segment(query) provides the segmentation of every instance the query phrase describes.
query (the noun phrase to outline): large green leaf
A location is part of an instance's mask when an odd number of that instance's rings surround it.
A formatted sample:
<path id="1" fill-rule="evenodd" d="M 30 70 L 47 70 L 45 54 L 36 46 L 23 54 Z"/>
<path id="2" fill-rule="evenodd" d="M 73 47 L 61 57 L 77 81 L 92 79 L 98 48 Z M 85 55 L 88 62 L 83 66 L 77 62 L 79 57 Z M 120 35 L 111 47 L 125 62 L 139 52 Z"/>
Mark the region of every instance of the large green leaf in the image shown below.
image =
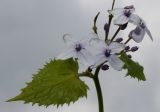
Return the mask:
<path id="1" fill-rule="evenodd" d="M 125 63 L 124 68 L 125 69 L 129 70 L 128 71 L 127 76 L 132 76 L 130 77 L 137 78 L 139 80 L 145 81 L 146 80 L 145 76 L 143 72 L 144 68 L 140 65 L 139 64 L 139 63 L 133 61 L 132 59 L 128 58 L 129 57 L 125 54 L 127 53 L 121 53 L 121 57 L 120 57 L 123 62 Z"/>
<path id="2" fill-rule="evenodd" d="M 46 106 L 52 105 L 57 105 L 57 106 L 65 104 L 69 104 L 72 102 L 74 102 L 80 98 L 80 97 L 87 96 L 87 92 L 88 86 L 82 81 L 78 78 L 78 63 L 72 59 L 68 59 L 66 60 L 52 60 L 44 66 L 44 68 L 39 70 L 39 72 L 33 76 L 33 80 L 29 83 L 27 83 L 27 87 L 25 87 L 19 95 L 14 98 L 13 98 L 8 101 L 16 101 L 21 100 L 26 102 L 24 103 L 28 103 L 32 102 L 33 104 L 38 103 L 39 106 L 43 105 Z"/>

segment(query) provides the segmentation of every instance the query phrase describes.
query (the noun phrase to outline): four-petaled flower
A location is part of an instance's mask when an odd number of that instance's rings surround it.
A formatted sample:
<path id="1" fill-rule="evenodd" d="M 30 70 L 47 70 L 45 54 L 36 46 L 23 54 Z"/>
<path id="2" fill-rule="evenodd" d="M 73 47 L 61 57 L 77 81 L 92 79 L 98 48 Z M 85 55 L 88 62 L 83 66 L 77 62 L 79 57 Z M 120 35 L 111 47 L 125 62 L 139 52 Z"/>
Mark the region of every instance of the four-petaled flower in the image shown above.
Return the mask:
<path id="1" fill-rule="evenodd" d="M 106 62 L 110 62 L 108 63 L 116 70 L 121 70 L 124 64 L 119 58 L 117 55 L 117 53 L 120 53 L 123 49 L 124 51 L 124 45 L 117 42 L 112 42 L 109 44 L 105 43 L 103 40 L 99 40 L 98 42 L 97 40 L 97 44 L 100 44 L 97 46 L 99 46 L 97 50 L 98 51 L 95 56 L 95 65 L 94 65 L 95 67 L 100 65 Z"/>
<path id="2" fill-rule="evenodd" d="M 133 5 L 129 6 L 127 6 L 123 8 L 117 8 L 112 10 L 108 10 L 110 11 L 108 12 L 114 16 L 119 16 L 114 20 L 114 24 L 117 25 L 123 25 L 128 23 L 129 22 L 137 25 L 139 22 L 140 21 L 139 16 L 138 16 L 132 13 L 136 12 L 135 11 L 135 9 Z"/>
<path id="3" fill-rule="evenodd" d="M 91 64 L 91 59 L 92 55 L 91 54 L 87 48 L 88 46 L 89 38 L 80 40 L 73 39 L 69 34 L 65 34 L 63 37 L 64 43 L 65 41 L 68 45 L 68 49 L 66 50 L 56 58 L 59 59 L 65 59 L 72 58 L 77 59 L 80 63 L 89 66 L 87 65 Z"/>
<path id="4" fill-rule="evenodd" d="M 153 38 L 150 31 L 146 25 L 146 23 L 141 19 L 140 23 L 139 24 L 135 29 L 130 32 L 129 37 L 133 39 L 134 41 L 138 43 L 142 41 L 145 35 L 146 32 L 152 41 L 153 41 Z"/>

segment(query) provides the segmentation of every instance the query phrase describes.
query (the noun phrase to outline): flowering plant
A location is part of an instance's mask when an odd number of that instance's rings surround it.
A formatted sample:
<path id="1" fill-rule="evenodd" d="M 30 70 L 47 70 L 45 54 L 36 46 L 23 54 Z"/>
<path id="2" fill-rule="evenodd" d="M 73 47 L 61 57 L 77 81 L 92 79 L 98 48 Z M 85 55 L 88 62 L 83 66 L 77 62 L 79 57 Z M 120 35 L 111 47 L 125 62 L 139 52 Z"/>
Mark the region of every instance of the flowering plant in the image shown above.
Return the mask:
<path id="1" fill-rule="evenodd" d="M 129 6 L 125 6 L 124 8 L 114 8 L 115 0 L 113 2 L 111 10 L 108 10 L 109 17 L 108 22 L 104 26 L 105 35 L 103 39 L 100 38 L 98 34 L 96 23 L 100 13 L 97 14 L 94 19 L 93 34 L 85 39 L 81 39 L 77 40 L 69 34 L 65 34 L 63 37 L 64 42 L 66 43 L 68 48 L 62 53 L 49 62 L 45 64 L 43 68 L 39 70 L 35 75 L 34 73 L 33 80 L 29 83 L 27 83 L 27 87 L 23 88 L 21 93 L 17 96 L 7 101 L 17 101 L 21 100 L 26 102 L 24 103 L 28 103 L 32 102 L 33 105 L 37 103 L 39 106 L 43 105 L 47 107 L 51 105 L 57 105 L 57 106 L 65 104 L 69 104 L 76 101 L 81 97 L 87 96 L 87 91 L 89 88 L 79 77 L 87 77 L 93 79 L 96 88 L 99 105 L 99 112 L 104 112 L 103 104 L 103 100 L 101 88 L 99 78 L 99 71 L 101 70 L 105 71 L 110 69 L 110 67 L 118 71 L 125 69 L 127 70 L 127 76 L 135 78 L 142 81 L 146 80 L 145 76 L 143 72 L 144 68 L 138 63 L 134 61 L 129 53 L 137 51 L 139 48 L 136 46 L 131 47 L 128 43 L 132 40 L 138 43 L 142 42 L 146 32 L 153 42 L 153 38 L 150 31 L 147 26 L 144 20 L 140 17 L 134 13 L 135 9 L 133 5 Z M 127 28 L 128 24 L 132 24 L 136 27 L 128 34 L 128 38 L 117 38 L 117 34 L 121 31 L 125 30 Z M 114 35 L 110 38 L 109 36 L 110 28 L 112 21 L 114 18 L 113 22 L 118 28 Z M 84 69 L 80 72 L 79 68 L 83 65 Z"/>

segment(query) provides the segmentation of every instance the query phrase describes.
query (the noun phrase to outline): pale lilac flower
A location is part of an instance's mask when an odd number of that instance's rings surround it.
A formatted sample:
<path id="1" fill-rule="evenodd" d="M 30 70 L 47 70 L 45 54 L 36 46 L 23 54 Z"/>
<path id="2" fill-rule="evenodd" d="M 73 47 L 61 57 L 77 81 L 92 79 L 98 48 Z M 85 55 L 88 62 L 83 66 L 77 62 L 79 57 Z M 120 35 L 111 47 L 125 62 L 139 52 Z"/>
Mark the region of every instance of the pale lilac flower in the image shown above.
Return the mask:
<path id="1" fill-rule="evenodd" d="M 104 63 L 105 62 L 109 62 L 110 65 L 116 70 L 121 70 L 124 65 L 124 64 L 119 58 L 116 54 L 121 52 L 124 48 L 124 45 L 116 42 L 113 42 L 108 45 L 102 40 L 99 39 L 98 42 L 96 39 L 98 47 L 97 51 L 98 51 L 95 56 L 95 65 L 94 65 L 95 67 Z"/>
<path id="2" fill-rule="evenodd" d="M 130 32 L 129 37 L 133 39 L 135 42 L 140 43 L 143 39 L 145 35 L 146 32 L 152 41 L 153 41 L 153 38 L 150 31 L 146 25 L 146 24 L 141 18 L 141 21 L 137 27 L 133 30 Z"/>
<path id="3" fill-rule="evenodd" d="M 89 40 L 89 38 L 80 40 L 73 39 L 71 36 L 72 35 L 67 34 L 66 35 L 65 34 L 63 38 L 64 42 L 68 45 L 68 48 L 61 54 L 56 58 L 59 59 L 66 59 L 71 58 L 78 59 L 78 60 L 80 63 L 88 66 L 91 62 L 92 55 L 91 54 L 88 50 L 87 48 Z"/>
<path id="4" fill-rule="evenodd" d="M 130 22 L 137 25 L 138 24 L 140 20 L 138 16 L 134 14 L 135 10 L 134 6 L 132 4 L 131 6 L 127 6 L 123 8 L 117 8 L 112 10 L 108 10 L 110 11 L 108 12 L 114 16 L 119 16 L 114 20 L 114 24 L 117 25 L 123 25 L 129 22 Z"/>

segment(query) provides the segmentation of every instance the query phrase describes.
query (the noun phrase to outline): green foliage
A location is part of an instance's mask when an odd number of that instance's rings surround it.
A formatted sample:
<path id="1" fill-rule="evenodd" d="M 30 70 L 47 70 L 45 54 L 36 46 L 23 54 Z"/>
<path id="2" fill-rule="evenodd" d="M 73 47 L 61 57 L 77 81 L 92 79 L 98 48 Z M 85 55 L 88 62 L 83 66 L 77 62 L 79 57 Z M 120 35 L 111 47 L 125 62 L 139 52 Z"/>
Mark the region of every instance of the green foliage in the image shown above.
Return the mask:
<path id="1" fill-rule="evenodd" d="M 21 100 L 26 102 L 24 103 L 28 103 L 32 102 L 33 105 L 37 103 L 38 103 L 39 106 L 43 105 L 47 107 L 48 106 L 54 104 L 52 105 L 57 105 L 57 106 L 65 104 L 71 104 L 69 103 L 74 102 L 77 100 L 81 97 L 87 96 L 87 94 L 88 86 L 82 81 L 78 78 L 78 63 L 72 59 L 69 59 L 65 60 L 52 60 L 44 66 L 44 68 L 39 70 L 39 72 L 33 76 L 33 80 L 29 83 L 27 83 L 27 87 L 25 87 L 19 95 L 14 98 L 13 98 L 8 101 L 17 101 Z"/>
<path id="2" fill-rule="evenodd" d="M 127 53 L 121 53 L 121 58 L 120 56 L 121 59 L 125 64 L 123 68 L 128 70 L 128 72 L 126 76 L 130 76 L 134 78 L 138 78 L 136 79 L 144 81 L 146 80 L 145 76 L 143 72 L 144 68 L 140 65 L 139 64 L 139 63 L 133 61 L 132 59 L 128 58 L 129 57 L 125 54 Z"/>

